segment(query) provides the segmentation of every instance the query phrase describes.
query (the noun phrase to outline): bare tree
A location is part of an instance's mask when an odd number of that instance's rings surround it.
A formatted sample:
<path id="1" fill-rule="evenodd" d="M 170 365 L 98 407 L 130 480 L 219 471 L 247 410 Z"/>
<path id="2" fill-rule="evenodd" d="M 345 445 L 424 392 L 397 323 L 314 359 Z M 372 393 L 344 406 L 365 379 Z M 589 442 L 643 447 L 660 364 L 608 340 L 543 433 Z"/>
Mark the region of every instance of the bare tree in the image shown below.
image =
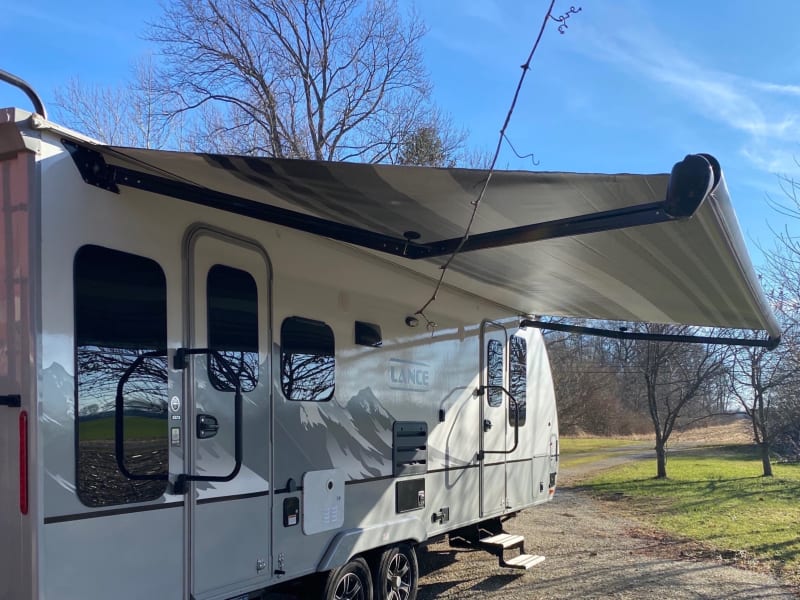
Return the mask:
<path id="1" fill-rule="evenodd" d="M 636 344 L 633 355 L 634 367 L 638 371 L 654 430 L 657 465 L 657 478 L 666 478 L 667 443 L 681 417 L 694 402 L 708 394 L 715 381 L 725 373 L 727 357 L 730 351 L 727 347 L 702 344 L 690 344 L 644 341 Z M 645 326 L 647 333 L 689 335 L 696 333 L 696 328 L 685 326 L 649 324 Z"/>
<path id="2" fill-rule="evenodd" d="M 794 228 L 789 224 L 776 233 L 773 247 L 769 249 L 761 248 L 766 258 L 766 267 L 763 272 L 763 280 L 769 292 L 770 299 L 784 327 L 781 345 L 777 350 L 783 358 L 787 370 L 797 371 L 800 361 L 800 341 L 797 336 L 800 331 L 800 236 L 794 232 Z M 769 422 L 773 430 L 778 430 L 773 441 L 773 447 L 780 448 L 781 452 L 800 457 L 800 378 L 791 377 L 771 390 Z M 770 198 L 770 204 L 776 211 L 794 222 L 800 221 L 800 181 L 786 175 L 781 180 L 784 197 L 778 201 Z"/>
<path id="3" fill-rule="evenodd" d="M 548 333 L 545 337 L 547 343 L 556 395 L 559 407 L 559 427 L 565 431 L 583 431 L 598 435 L 628 434 L 640 431 L 641 416 L 623 403 L 620 372 L 624 373 L 617 361 L 615 343 L 600 337 Z"/>
<path id="4" fill-rule="evenodd" d="M 763 473 L 765 477 L 773 476 L 770 455 L 773 444 L 782 431 L 783 420 L 779 413 L 781 395 L 774 393 L 796 378 L 796 364 L 792 360 L 793 346 L 784 342 L 784 346 L 772 351 L 762 348 L 741 348 L 735 354 L 731 371 L 731 391 L 736 398 L 751 421 L 754 439 L 760 450 Z"/>
<path id="5" fill-rule="evenodd" d="M 166 147 L 179 148 L 183 145 L 182 134 L 183 120 L 179 115 L 170 119 L 155 81 L 157 76 L 152 58 L 146 57 L 134 64 L 131 81 L 117 87 L 87 84 L 78 78 L 70 79 L 65 86 L 55 91 L 55 108 L 59 119 L 93 138 L 108 144 L 160 149 Z"/>
<path id="6" fill-rule="evenodd" d="M 409 136 L 422 135 L 430 124 L 430 83 L 422 62 L 420 43 L 426 29 L 415 13 L 403 18 L 395 0 L 178 0 L 166 6 L 162 18 L 151 26 L 148 38 L 158 44 L 163 59 L 162 92 L 177 103 L 179 113 L 205 107 L 215 117 L 206 122 L 205 135 L 217 145 L 222 138 L 243 153 L 328 160 L 356 160 L 366 162 L 395 162 Z"/>

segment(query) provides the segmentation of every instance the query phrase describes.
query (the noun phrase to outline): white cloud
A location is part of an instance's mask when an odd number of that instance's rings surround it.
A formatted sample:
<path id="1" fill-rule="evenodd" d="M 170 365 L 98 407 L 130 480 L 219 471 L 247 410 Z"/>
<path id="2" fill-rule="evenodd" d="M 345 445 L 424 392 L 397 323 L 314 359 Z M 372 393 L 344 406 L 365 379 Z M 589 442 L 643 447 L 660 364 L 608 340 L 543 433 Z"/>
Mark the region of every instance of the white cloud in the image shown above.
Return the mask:
<path id="1" fill-rule="evenodd" d="M 743 156 L 760 169 L 774 174 L 785 175 L 796 172 L 800 166 L 798 163 L 798 147 L 793 151 L 790 149 L 776 148 L 763 145 L 754 144 L 747 146 L 743 146 L 740 151 Z"/>
<path id="2" fill-rule="evenodd" d="M 494 0 L 466 0 L 461 4 L 461 8 L 467 16 L 472 17 L 487 23 L 497 26 L 502 26 L 504 22 L 503 14 L 499 7 Z"/>
<path id="3" fill-rule="evenodd" d="M 685 105 L 706 120 L 718 122 L 743 135 L 741 154 L 758 168 L 772 172 L 787 172 L 787 167 L 798 166 L 793 162 L 797 149 L 796 144 L 800 137 L 800 114 L 795 97 L 800 95 L 800 86 L 760 81 L 705 66 L 702 61 L 686 55 L 666 40 L 658 29 L 639 17 L 636 23 L 599 32 L 588 32 L 589 52 L 592 57 L 632 71 L 656 84 L 665 92 L 682 100 Z"/>
<path id="4" fill-rule="evenodd" d="M 758 89 L 769 92 L 794 96 L 800 96 L 800 85 L 782 84 L 771 83 L 767 82 L 753 81 L 753 86 Z"/>

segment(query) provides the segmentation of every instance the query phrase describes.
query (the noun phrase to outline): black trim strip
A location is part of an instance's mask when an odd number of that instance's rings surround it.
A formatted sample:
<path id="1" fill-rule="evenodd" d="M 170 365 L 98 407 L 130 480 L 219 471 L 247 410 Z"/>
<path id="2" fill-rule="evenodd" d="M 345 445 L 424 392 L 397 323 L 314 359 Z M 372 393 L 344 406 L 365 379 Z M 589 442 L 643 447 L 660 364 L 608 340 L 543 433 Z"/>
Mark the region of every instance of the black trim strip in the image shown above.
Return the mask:
<path id="1" fill-rule="evenodd" d="M 154 505 L 140 506 L 96 511 L 66 515 L 62 515 L 44 518 L 44 524 L 58 523 L 71 521 L 122 515 L 123 514 L 152 511 L 183 506 L 184 502 L 171 502 Z M 207 504 L 225 501 L 232 501 L 270 495 L 269 491 L 256 492 L 202 499 L 197 501 L 197 504 Z"/>
<path id="2" fill-rule="evenodd" d="M 289 489 L 288 487 L 284 488 L 276 489 L 273 492 L 274 495 L 283 494 L 294 493 L 303 491 L 303 486 L 297 486 L 293 489 Z"/>
<path id="3" fill-rule="evenodd" d="M 428 474 L 436 474 L 444 472 L 455 471 L 479 467 L 479 464 L 471 464 L 454 467 L 448 467 L 437 469 L 429 469 L 424 473 L 420 473 L 415 476 L 399 476 L 391 475 L 355 480 L 350 480 L 345 482 L 345 485 L 353 485 L 365 483 L 370 483 L 383 480 L 394 479 L 399 481 L 415 477 L 423 477 Z"/>
<path id="4" fill-rule="evenodd" d="M 369 483 L 383 480 L 392 479 L 400 479 L 399 477 L 392 475 L 385 476 L 381 476 L 356 480 L 350 480 L 345 482 L 345 485 L 353 485 L 363 483 Z M 420 476 L 424 476 L 424 472 L 417 475 Z M 405 479 L 405 477 L 402 478 Z"/>
<path id="5" fill-rule="evenodd" d="M 66 515 L 62 515 L 51 517 L 46 517 L 43 524 L 49 524 L 88 519 L 112 516 L 116 516 L 124 514 L 144 512 L 180 507 L 185 504 L 181 501 L 177 502 L 170 502 L 153 505 L 131 507 L 96 511 Z"/>
<path id="6" fill-rule="evenodd" d="M 436 469 L 430 469 L 425 473 L 419 473 L 418 478 L 427 474 L 435 474 L 477 468 L 481 467 L 478 463 L 451 467 L 447 467 Z M 395 479 L 402 480 L 406 477 L 397 477 L 392 475 L 346 481 L 344 485 L 353 485 L 372 482 L 389 479 Z M 534 458 L 530 457 L 529 458 L 517 459 L 501 462 L 487 463 L 483 466 L 494 466 L 506 464 L 532 462 Z M 276 490 L 275 494 L 282 493 L 289 490 Z"/>
<path id="7" fill-rule="evenodd" d="M 523 319 L 519 327 L 532 327 L 544 330 L 549 330 L 593 336 L 627 340 L 688 343 L 699 343 L 719 345 L 745 346 L 750 347 L 764 347 L 770 350 L 775 349 L 780 342 L 781 336 L 775 337 L 770 336 L 766 339 L 742 338 L 664 334 L 596 328 L 535 320 Z"/>
<path id="8" fill-rule="evenodd" d="M 226 501 L 230 501 L 267 496 L 271 493 L 268 491 L 261 491 L 259 492 L 254 492 L 241 494 L 207 498 L 197 500 L 196 504 L 200 505 L 203 504 L 208 504 Z"/>
<path id="9" fill-rule="evenodd" d="M 427 472 L 429 473 L 437 473 L 453 471 L 464 470 L 473 468 L 477 468 L 481 465 L 477 464 L 471 464 L 452 467 L 446 467 L 438 469 L 432 469 Z"/>
<path id="10" fill-rule="evenodd" d="M 522 459 L 517 459 L 497 462 L 489 463 L 485 463 L 484 466 L 496 466 L 506 464 L 515 464 L 528 462 L 532 462 L 534 458 L 526 458 Z"/>

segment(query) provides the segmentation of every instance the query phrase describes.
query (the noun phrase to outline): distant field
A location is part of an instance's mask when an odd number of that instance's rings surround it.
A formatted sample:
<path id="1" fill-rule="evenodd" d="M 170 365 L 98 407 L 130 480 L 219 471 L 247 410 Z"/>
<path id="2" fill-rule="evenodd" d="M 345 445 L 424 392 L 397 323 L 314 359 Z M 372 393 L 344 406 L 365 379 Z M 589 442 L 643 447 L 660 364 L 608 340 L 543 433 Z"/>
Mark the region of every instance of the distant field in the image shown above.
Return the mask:
<path id="1" fill-rule="evenodd" d="M 606 449 L 612 449 L 638 445 L 642 442 L 636 440 L 613 438 L 604 438 L 584 437 L 578 438 L 560 437 L 559 442 L 560 451 L 562 455 L 567 455 L 585 452 L 594 452 Z"/>
<path id="2" fill-rule="evenodd" d="M 655 462 L 650 460 L 633 462 L 604 471 L 581 483 L 598 497 L 615 500 L 614 506 L 630 511 L 647 522 L 675 536 L 695 540 L 727 557 L 735 558 L 743 562 L 766 561 L 789 581 L 800 584 L 800 465 L 773 465 L 775 477 L 761 478 L 761 464 L 754 447 L 746 444 L 691 449 L 669 455 L 667 466 L 669 480 L 654 480 Z"/>
<path id="3" fill-rule="evenodd" d="M 629 439 L 607 438 L 569 438 L 561 437 L 559 441 L 560 455 L 559 461 L 561 467 L 567 469 L 599 463 L 623 454 L 627 448 L 641 447 L 643 442 Z"/>
<path id="4" fill-rule="evenodd" d="M 157 418 L 133 416 L 129 416 L 124 418 L 125 436 L 126 440 L 143 439 L 166 438 L 167 434 L 166 418 Z M 80 439 L 84 441 L 93 441 L 114 439 L 114 433 L 115 421 L 113 417 L 82 420 L 79 425 L 79 431 Z"/>

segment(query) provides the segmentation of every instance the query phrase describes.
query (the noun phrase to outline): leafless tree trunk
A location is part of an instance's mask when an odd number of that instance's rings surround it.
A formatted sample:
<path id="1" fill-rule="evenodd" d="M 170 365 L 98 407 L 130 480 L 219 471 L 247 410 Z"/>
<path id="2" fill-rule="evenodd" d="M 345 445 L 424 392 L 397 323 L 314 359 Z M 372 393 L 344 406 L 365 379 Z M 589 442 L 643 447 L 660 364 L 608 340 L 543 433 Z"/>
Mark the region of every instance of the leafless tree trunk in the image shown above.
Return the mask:
<path id="1" fill-rule="evenodd" d="M 633 359 L 641 378 L 655 435 L 655 446 L 657 462 L 657 478 L 667 478 L 667 443 L 681 416 L 691 404 L 707 393 L 711 384 L 725 373 L 728 348 L 710 345 L 670 343 L 646 341 L 637 343 Z M 696 328 L 685 326 L 647 324 L 645 329 L 650 333 L 691 335 Z"/>
<path id="2" fill-rule="evenodd" d="M 738 400 L 751 422 L 755 442 L 759 446 L 764 477 L 772 476 L 772 468 L 770 458 L 772 446 L 781 429 L 781 417 L 777 414 L 778 406 L 772 401 L 779 397 L 774 392 L 789 383 L 796 377 L 796 366 L 790 358 L 794 345 L 785 340 L 791 335 L 791 328 L 784 332 L 784 344 L 775 350 L 769 351 L 763 348 L 745 348 L 737 351 L 733 365 L 731 381 L 731 391 Z"/>
<path id="3" fill-rule="evenodd" d="M 794 228 L 787 224 L 782 231 L 777 231 L 774 246 L 768 249 L 762 248 L 767 260 L 762 282 L 766 284 L 772 304 L 775 308 L 784 327 L 781 345 L 776 351 L 784 364 L 782 368 L 796 375 L 800 366 L 800 279 L 800 236 L 794 233 Z M 769 391 L 767 416 L 773 430 L 773 447 L 779 447 L 783 453 L 800 459 L 800 378 L 791 376 Z M 782 177 L 781 182 L 785 197 L 779 201 L 771 200 L 772 207 L 779 213 L 795 222 L 800 221 L 800 181 L 790 177 Z"/>

